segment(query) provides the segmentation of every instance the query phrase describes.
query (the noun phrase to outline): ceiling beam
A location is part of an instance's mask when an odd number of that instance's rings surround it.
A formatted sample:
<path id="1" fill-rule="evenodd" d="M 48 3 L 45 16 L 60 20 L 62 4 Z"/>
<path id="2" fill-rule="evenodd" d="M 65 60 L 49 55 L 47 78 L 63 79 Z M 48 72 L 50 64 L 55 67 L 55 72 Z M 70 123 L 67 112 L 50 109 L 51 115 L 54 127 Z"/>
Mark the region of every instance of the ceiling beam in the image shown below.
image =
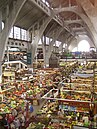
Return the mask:
<path id="1" fill-rule="evenodd" d="M 66 11 L 67 12 L 69 12 L 67 11 L 72 12 L 76 14 L 80 17 L 82 17 L 80 18 L 84 21 L 86 28 L 87 29 L 89 34 L 91 38 L 92 41 L 93 39 L 93 43 L 95 43 L 96 48 L 97 46 L 95 42 L 96 42 L 96 36 L 97 38 L 95 28 L 94 29 L 93 25 L 90 20 L 83 12 L 78 6 L 72 6 L 70 7 L 64 7 L 55 9 L 56 13 L 60 13 Z"/>
<path id="2" fill-rule="evenodd" d="M 56 14 L 66 11 L 67 11 L 71 12 L 69 11 L 73 12 L 78 10 L 78 6 L 67 6 L 69 7 L 64 7 L 60 8 L 62 7 L 56 8 L 54 10 Z"/>
<path id="3" fill-rule="evenodd" d="M 78 35 L 88 35 L 88 33 L 84 31 L 82 32 L 74 32 Z"/>
<path id="4" fill-rule="evenodd" d="M 74 31 L 81 31 L 85 30 L 85 27 L 75 27 L 71 29 Z"/>
<path id="5" fill-rule="evenodd" d="M 75 24 L 73 23 L 81 24 L 82 26 L 83 22 L 81 19 L 77 19 L 75 20 L 67 20 L 63 21 L 66 22 L 64 23 L 68 25 L 71 24 Z"/>

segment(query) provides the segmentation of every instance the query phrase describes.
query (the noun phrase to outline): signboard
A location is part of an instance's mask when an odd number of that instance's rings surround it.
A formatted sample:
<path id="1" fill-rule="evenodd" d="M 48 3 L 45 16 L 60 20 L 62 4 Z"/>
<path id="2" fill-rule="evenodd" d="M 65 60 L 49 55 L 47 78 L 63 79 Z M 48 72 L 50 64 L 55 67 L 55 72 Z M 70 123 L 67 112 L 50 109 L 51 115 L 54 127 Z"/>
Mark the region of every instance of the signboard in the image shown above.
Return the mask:
<path id="1" fill-rule="evenodd" d="M 15 76 L 15 72 L 5 71 L 4 74 L 4 76 Z"/>
<path id="2" fill-rule="evenodd" d="M 27 53 L 27 64 L 30 65 L 32 64 L 32 53 L 28 52 L 30 53 Z"/>

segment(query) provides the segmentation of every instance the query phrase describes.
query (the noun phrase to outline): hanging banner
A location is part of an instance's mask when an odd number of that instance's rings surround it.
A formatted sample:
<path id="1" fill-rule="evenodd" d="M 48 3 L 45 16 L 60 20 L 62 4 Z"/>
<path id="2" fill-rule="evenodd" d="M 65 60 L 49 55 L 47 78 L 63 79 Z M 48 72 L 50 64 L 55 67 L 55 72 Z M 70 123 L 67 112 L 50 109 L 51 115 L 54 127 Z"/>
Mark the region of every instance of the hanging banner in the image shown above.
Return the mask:
<path id="1" fill-rule="evenodd" d="M 27 64 L 30 65 L 32 64 L 32 53 L 28 52 L 30 53 L 27 53 Z"/>
<path id="2" fill-rule="evenodd" d="M 76 74 L 76 76 L 84 78 L 93 77 L 93 74 Z"/>
<path id="3" fill-rule="evenodd" d="M 4 76 L 15 76 L 15 72 L 5 71 L 4 74 Z"/>

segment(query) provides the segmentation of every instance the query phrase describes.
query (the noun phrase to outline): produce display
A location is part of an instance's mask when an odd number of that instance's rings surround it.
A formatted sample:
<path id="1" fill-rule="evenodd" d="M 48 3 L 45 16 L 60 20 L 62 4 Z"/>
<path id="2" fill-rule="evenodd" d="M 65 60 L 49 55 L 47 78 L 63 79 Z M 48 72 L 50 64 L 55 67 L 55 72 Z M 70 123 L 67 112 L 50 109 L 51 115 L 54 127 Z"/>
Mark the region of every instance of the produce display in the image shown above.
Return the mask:
<path id="1" fill-rule="evenodd" d="M 16 90 L 18 89 L 14 86 L 9 86 L 11 87 L 5 90 L 2 90 L 3 100 L 1 100 L 0 105 L 0 114 L 11 113 L 12 109 L 19 107 L 19 106 L 24 107 L 25 100 L 22 98 L 16 96 L 19 94 L 20 94 L 19 90 Z M 23 92 L 26 90 L 21 90 L 21 93 Z"/>
<path id="2" fill-rule="evenodd" d="M 39 112 L 38 117 L 45 117 L 46 115 L 50 117 L 51 123 L 49 121 L 49 126 L 45 126 L 48 128 L 71 128 L 75 125 L 87 127 L 89 127 L 91 122 L 90 123 L 89 117 L 90 119 L 89 113 L 91 101 L 91 94 L 93 79 L 94 75 L 93 77 L 84 78 L 76 77 L 67 79 L 68 76 L 66 74 L 66 77 L 62 83 L 62 85 L 61 89 L 52 89 L 42 97 L 42 98 L 47 100 L 51 102 L 49 103 L 53 103 L 57 101 L 59 106 L 58 108 L 51 106 L 53 107 L 47 108 L 48 106 L 44 107 L 42 111 Z M 94 71 L 90 70 L 85 73 L 86 74 L 90 74 Z M 94 90 L 96 90 L 96 84 L 94 87 Z M 61 113 L 57 114 L 60 110 L 61 108 Z M 82 74 L 84 73 L 82 70 Z M 56 114 L 56 110 L 57 108 L 57 112 Z M 66 81 L 68 79 L 69 81 Z M 66 72 L 67 68 L 65 71 Z M 45 116 L 44 114 L 45 112 Z M 48 112 L 47 110 L 48 109 Z M 79 114 L 81 115 L 78 115 Z"/>
<path id="3" fill-rule="evenodd" d="M 63 99 L 74 100 L 78 101 L 76 100 L 81 101 L 91 101 L 91 92 L 87 91 L 88 92 L 84 91 L 80 91 L 68 90 L 63 90 L 63 88 L 59 91 L 58 89 L 54 89 L 50 90 L 45 96 L 44 94 L 43 98 L 51 99 L 49 98 L 53 99 L 51 98 L 55 99 L 59 99 L 57 100 Z"/>
<path id="4" fill-rule="evenodd" d="M 81 70 L 93 70 L 93 65 L 94 67 L 95 62 L 85 62 L 87 61 L 84 62 L 79 64 L 79 65 L 78 69 Z M 97 64 L 96 63 L 96 65 L 97 65 Z"/>
<path id="5" fill-rule="evenodd" d="M 66 67 L 70 67 L 70 66 L 74 67 L 78 66 L 78 63 L 75 61 L 70 61 L 72 62 L 68 61 L 70 62 L 60 62 L 60 66 L 63 67 L 61 66 Z"/>
<path id="6" fill-rule="evenodd" d="M 3 83 L 5 84 L 0 84 L 0 92 L 1 92 L 7 89 L 11 88 L 11 84 L 9 83 Z"/>
<path id="7" fill-rule="evenodd" d="M 91 89 L 91 85 L 90 84 L 86 84 L 74 83 L 63 83 L 62 85 L 64 86 L 62 87 L 64 91 L 65 90 L 70 90 L 83 91 L 90 91 Z M 97 87 L 96 86 L 96 88 L 97 88 Z"/>
<path id="8" fill-rule="evenodd" d="M 65 90 L 61 91 L 60 96 L 60 98 L 64 99 L 75 100 L 86 101 L 90 101 L 91 99 L 91 93 L 85 92 L 87 91 L 81 92 L 83 91 L 75 91 L 69 90 L 65 91 L 67 90 L 63 91 Z"/>
<path id="9" fill-rule="evenodd" d="M 84 113 L 85 112 L 78 112 L 78 110 L 76 110 L 76 107 L 69 106 L 64 103 L 59 104 L 59 102 L 57 101 L 55 102 L 48 102 L 43 106 L 41 110 L 39 110 L 36 116 L 36 121 L 33 121 L 33 123 L 31 123 L 27 129 L 36 129 L 36 128 L 38 129 L 39 125 L 41 125 L 40 128 L 41 129 L 55 129 L 59 128 L 57 129 L 62 129 L 66 128 L 70 129 L 74 126 L 72 125 L 81 125 L 87 127 L 89 126 L 89 120 L 87 124 L 86 120 L 84 123 L 83 120 L 84 116 L 88 116 L 87 117 L 89 116 L 88 112 Z"/>
<path id="10" fill-rule="evenodd" d="M 28 100 L 32 102 L 34 106 L 35 101 L 39 101 L 44 94 L 48 92 L 49 88 L 51 88 L 56 85 L 55 84 L 53 81 L 54 79 L 57 80 L 57 79 L 61 80 L 61 77 L 59 77 L 60 72 L 58 71 L 60 70 L 53 70 L 55 71 L 50 70 L 44 71 L 46 70 L 40 70 L 38 71 L 34 74 L 32 82 L 26 81 L 16 81 L 12 83 L 13 82 L 2 84 L 1 83 L 0 90 L 0 95 L 1 99 L 0 104 L 0 113 L 11 113 L 11 110 L 14 108 L 18 107 L 20 105 L 24 106 L 25 100 Z M 55 74 L 57 73 L 57 75 L 53 75 Z M 39 104 L 39 102 L 36 103 Z"/>
<path id="11" fill-rule="evenodd" d="M 83 78 L 85 79 L 78 78 L 76 79 L 72 79 L 72 82 L 75 83 L 88 84 L 92 84 L 92 79 L 87 79 Z"/>
<path id="12" fill-rule="evenodd" d="M 9 99 L 5 98 L 3 103 L 0 104 L 0 114 L 11 113 L 12 109 L 19 107 L 22 107 L 22 110 L 24 110 L 25 101 L 22 99 L 16 98 L 14 95 L 11 99 L 11 96 Z"/>
<path id="13" fill-rule="evenodd" d="M 70 129 L 75 125 L 79 125 L 87 127 L 90 125 L 90 116 L 89 112 L 94 103 L 93 104 L 91 103 L 92 97 L 96 99 L 92 102 L 96 102 L 97 95 L 96 94 L 97 89 L 96 85 L 96 80 L 97 76 L 96 75 L 92 77 L 85 78 L 79 77 L 74 77 L 73 74 L 74 73 L 78 70 L 83 74 L 89 74 L 93 72 L 94 71 L 90 69 L 94 67 L 94 63 L 86 63 L 88 64 L 82 66 L 77 62 L 66 62 L 64 66 L 58 69 L 48 69 L 50 68 L 44 69 L 37 69 L 31 74 L 25 70 L 23 70 L 16 72 L 17 78 L 16 76 L 16 80 L 9 84 L 5 84 L 0 86 L 0 94 L 1 98 L 0 103 L 0 114 L 12 114 L 12 111 L 15 109 L 18 113 L 22 112 L 25 117 L 26 121 L 27 122 L 28 122 L 28 118 L 30 119 L 31 118 L 30 124 L 26 125 L 27 129 L 63 129 L 65 128 Z M 29 111 L 33 112 L 33 108 L 31 109 L 29 108 L 31 105 L 37 107 L 35 106 L 39 106 L 39 111 L 34 113 L 35 115 L 32 120 L 32 115 Z M 92 86 L 93 84 L 93 77 L 95 77 L 95 83 L 94 89 L 95 93 L 93 97 L 91 91 L 92 90 L 93 90 Z M 41 104 L 43 100 L 45 103 L 43 107 L 41 109 Z M 26 78 L 25 82 L 23 79 Z M 73 77 L 70 76 L 72 75 Z M 3 95 L 3 100 L 2 98 Z M 96 112 L 96 107 L 95 110 Z"/>

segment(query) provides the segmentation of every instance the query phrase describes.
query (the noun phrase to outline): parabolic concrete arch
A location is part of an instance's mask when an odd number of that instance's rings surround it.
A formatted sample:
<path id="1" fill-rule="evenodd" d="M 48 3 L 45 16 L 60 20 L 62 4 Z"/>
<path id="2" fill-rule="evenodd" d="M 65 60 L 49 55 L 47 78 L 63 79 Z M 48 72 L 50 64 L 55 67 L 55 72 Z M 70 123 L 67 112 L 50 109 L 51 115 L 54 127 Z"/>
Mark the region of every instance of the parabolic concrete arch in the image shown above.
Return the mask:
<path id="1" fill-rule="evenodd" d="M 57 9 L 55 9 L 56 13 L 60 13 L 65 11 L 69 12 L 73 12 L 79 16 L 80 18 L 81 16 L 81 18 L 84 22 L 86 25 L 86 29 L 87 27 L 88 32 L 91 36 L 92 39 L 90 40 L 93 40 L 96 48 L 97 48 L 97 43 L 96 45 L 97 39 L 97 33 L 91 21 L 88 17 L 88 16 L 84 14 L 82 10 L 78 8 L 80 7 L 77 6 L 71 6 L 69 7 L 65 7 Z"/>
<path id="2" fill-rule="evenodd" d="M 70 44 L 68 49 L 71 51 L 76 47 L 78 46 L 79 42 L 83 41 L 84 40 L 85 40 L 89 43 L 90 47 L 94 47 L 94 45 L 89 37 L 85 35 L 83 35 L 85 36 L 81 35 L 77 37 L 77 40 L 73 40 L 71 44 Z"/>

